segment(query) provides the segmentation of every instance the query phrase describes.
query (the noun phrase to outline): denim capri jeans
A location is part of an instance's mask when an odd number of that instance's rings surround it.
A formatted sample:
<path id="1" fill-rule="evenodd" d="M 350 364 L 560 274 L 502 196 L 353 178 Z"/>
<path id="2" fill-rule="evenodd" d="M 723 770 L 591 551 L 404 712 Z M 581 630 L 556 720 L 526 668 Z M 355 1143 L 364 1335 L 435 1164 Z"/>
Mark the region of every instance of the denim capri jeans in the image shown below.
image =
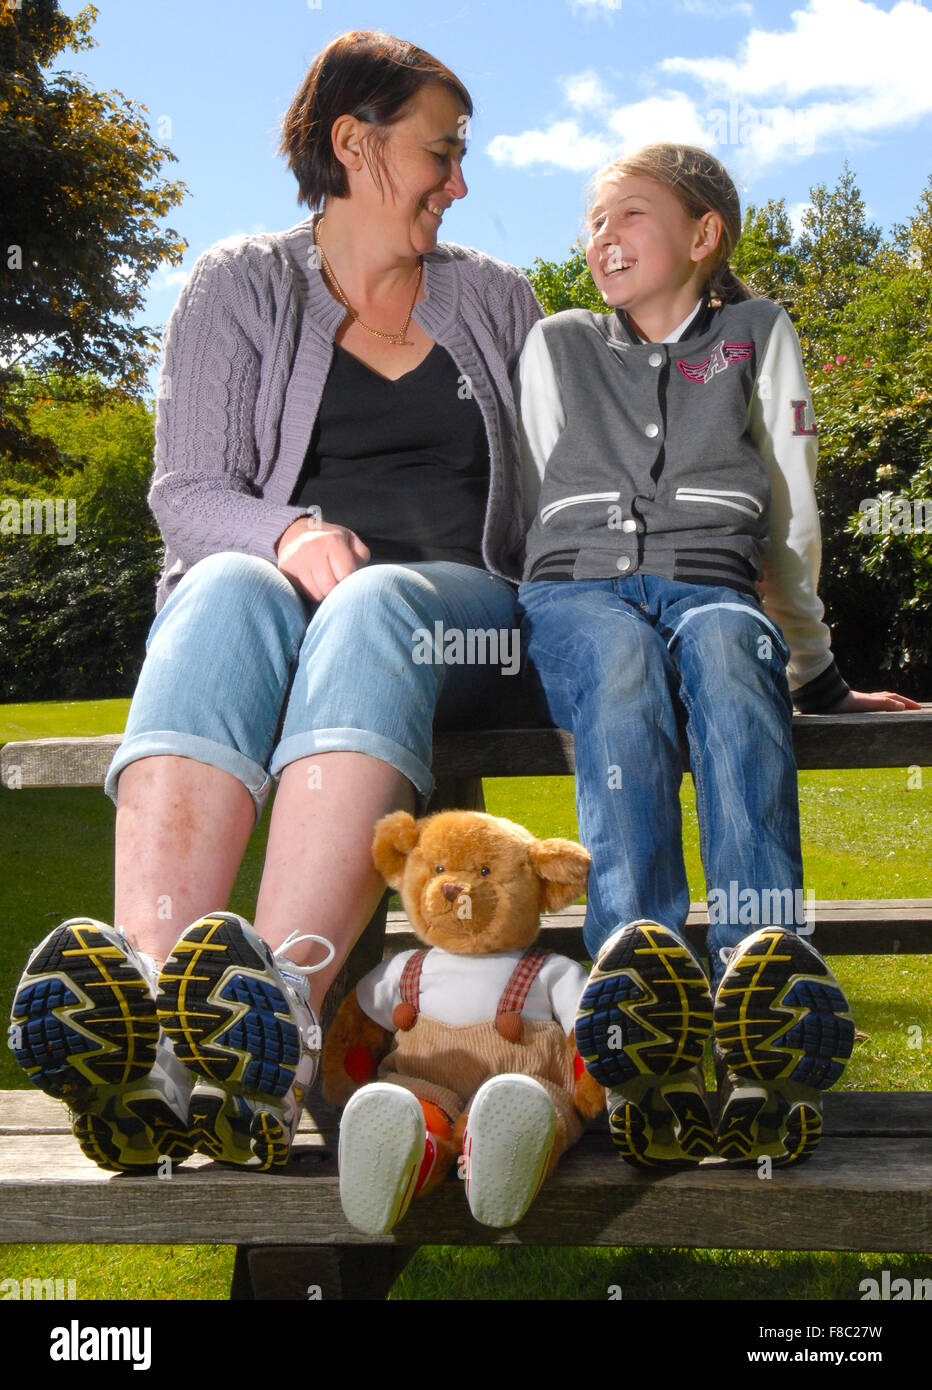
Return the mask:
<path id="1" fill-rule="evenodd" d="M 153 624 L 123 741 L 109 769 L 105 790 L 115 801 L 118 775 L 132 760 L 158 755 L 182 755 L 232 774 L 250 791 L 259 818 L 274 778 L 294 760 L 336 750 L 363 752 L 390 764 L 410 780 L 423 806 L 434 786 L 431 767 L 432 727 L 477 724 L 493 713 L 518 664 L 518 623 L 515 587 L 480 568 L 445 561 L 369 565 L 345 578 L 318 604 L 305 600 L 272 562 L 242 553 L 220 553 L 199 561 L 183 576 Z M 488 658 L 514 651 L 514 667 Z M 488 634 L 485 642 L 466 642 L 469 632 Z M 450 633 L 465 635 L 459 643 L 440 640 Z"/>

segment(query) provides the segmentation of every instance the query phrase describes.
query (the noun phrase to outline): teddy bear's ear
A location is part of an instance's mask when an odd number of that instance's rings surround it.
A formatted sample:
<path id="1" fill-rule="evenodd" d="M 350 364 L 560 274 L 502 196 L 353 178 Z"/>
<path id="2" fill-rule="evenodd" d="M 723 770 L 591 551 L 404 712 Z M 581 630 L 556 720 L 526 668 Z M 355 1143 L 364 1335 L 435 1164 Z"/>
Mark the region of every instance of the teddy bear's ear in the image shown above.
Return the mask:
<path id="1" fill-rule="evenodd" d="M 562 838 L 554 838 L 536 842 L 529 847 L 529 858 L 541 881 L 541 912 L 556 912 L 569 904 L 585 889 L 590 863 L 590 855 L 582 846 Z"/>
<path id="2" fill-rule="evenodd" d="M 405 811 L 397 811 L 382 818 L 376 823 L 372 852 L 375 865 L 392 889 L 398 889 L 401 884 L 408 855 L 418 842 L 420 834 L 419 826 L 412 815 Z"/>

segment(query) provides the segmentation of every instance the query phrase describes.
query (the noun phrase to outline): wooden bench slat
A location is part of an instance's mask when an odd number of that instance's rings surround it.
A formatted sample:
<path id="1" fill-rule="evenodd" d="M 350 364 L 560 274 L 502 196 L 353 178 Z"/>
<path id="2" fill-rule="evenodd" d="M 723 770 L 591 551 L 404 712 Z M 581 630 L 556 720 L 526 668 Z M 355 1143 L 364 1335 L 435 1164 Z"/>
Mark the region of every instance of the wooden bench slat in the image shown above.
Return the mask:
<path id="1" fill-rule="evenodd" d="M 932 954 L 932 898 L 912 900 L 864 900 L 857 902 L 816 901 L 814 907 L 815 931 L 807 938 L 822 955 Z M 540 941 L 546 948 L 579 960 L 586 959 L 586 950 L 580 933 L 586 913 L 584 905 L 573 905 L 559 913 L 542 918 Z M 386 947 L 392 953 L 421 946 L 404 912 L 394 911 L 387 914 Z M 684 935 L 696 950 L 704 951 L 708 923 L 706 904 L 691 904 Z"/>
<path id="2" fill-rule="evenodd" d="M 878 714 L 795 715 L 793 722 L 794 749 L 799 767 L 805 770 L 842 768 L 932 766 L 932 704 L 919 711 Z M 575 768 L 572 735 L 553 727 L 437 732 L 434 741 L 434 764 L 444 777 L 498 777 L 572 774 Z M 0 772 L 4 787 L 101 786 L 114 751 L 123 738 L 119 733 L 85 738 L 55 738 L 8 742 L 0 752 Z"/>
<path id="3" fill-rule="evenodd" d="M 932 1094 L 910 1092 L 859 1092 L 838 1090 L 827 1092 L 824 1097 L 825 1133 L 830 1136 L 873 1134 L 886 1137 L 895 1135 L 932 1136 Z M 67 1107 L 38 1091 L 24 1090 L 0 1091 L 0 1135 L 71 1135 Z M 310 1142 L 318 1135 L 331 1142 L 338 1127 L 339 1113 L 316 1093 L 311 1098 L 311 1113 L 305 1113 L 300 1129 L 301 1139 Z"/>
<path id="4" fill-rule="evenodd" d="M 739 1171 L 721 1163 L 655 1177 L 642 1175 L 605 1150 L 604 1136 L 590 1135 L 568 1155 L 517 1231 L 498 1232 L 472 1222 L 460 1184 L 454 1178 L 414 1207 L 386 1243 L 421 1244 L 659 1245 L 751 1248 L 927 1251 L 932 1245 L 932 1160 L 928 1138 L 825 1139 L 811 1160 L 761 1181 L 755 1168 Z M 0 1143 L 2 1209 L 0 1231 L 5 1241 L 120 1242 L 280 1244 L 285 1231 L 293 1244 L 383 1243 L 350 1228 L 341 1212 L 335 1158 L 321 1165 L 312 1185 L 300 1174 L 260 1174 L 222 1170 L 203 1162 L 180 1168 L 168 1179 L 107 1175 L 84 1159 L 64 1136 L 47 1136 L 39 1149 L 32 1136 L 10 1136 Z"/>

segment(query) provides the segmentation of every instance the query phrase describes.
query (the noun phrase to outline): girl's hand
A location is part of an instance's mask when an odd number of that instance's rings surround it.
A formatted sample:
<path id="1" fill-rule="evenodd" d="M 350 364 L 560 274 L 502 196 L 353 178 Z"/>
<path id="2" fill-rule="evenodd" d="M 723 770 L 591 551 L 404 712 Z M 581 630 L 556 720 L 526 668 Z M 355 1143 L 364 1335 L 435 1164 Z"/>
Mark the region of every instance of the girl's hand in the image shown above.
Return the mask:
<path id="1" fill-rule="evenodd" d="M 312 601 L 320 601 L 343 579 L 368 562 L 371 556 L 370 550 L 356 534 L 347 528 L 307 517 L 298 519 L 286 529 L 276 546 L 278 568 Z"/>
<path id="2" fill-rule="evenodd" d="M 907 697 L 894 692 L 885 691 L 869 693 L 850 691 L 844 699 L 827 711 L 836 713 L 847 712 L 892 711 L 917 710 L 922 708 L 921 704 Z"/>

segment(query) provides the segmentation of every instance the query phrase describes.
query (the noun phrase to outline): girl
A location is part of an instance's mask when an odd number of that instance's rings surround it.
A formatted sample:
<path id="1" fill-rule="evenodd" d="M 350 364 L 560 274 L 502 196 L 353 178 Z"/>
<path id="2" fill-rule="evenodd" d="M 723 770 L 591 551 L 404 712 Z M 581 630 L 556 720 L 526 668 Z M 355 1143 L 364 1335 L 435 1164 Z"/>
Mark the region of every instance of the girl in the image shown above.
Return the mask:
<path id="1" fill-rule="evenodd" d="M 789 1162 L 811 1153 L 821 1129 L 820 1091 L 838 1079 L 853 1044 L 853 1024 L 841 988 L 806 940 L 791 697 L 801 711 L 916 708 L 904 696 L 851 693 L 835 667 L 817 589 L 821 539 L 814 495 L 816 432 L 797 336 L 783 309 L 753 296 L 727 265 L 740 233 L 740 202 L 728 174 L 716 159 L 693 147 L 653 144 L 601 171 L 589 213 L 587 264 L 611 314 L 571 310 L 534 325 L 518 365 L 526 493 L 537 498 L 520 594 L 526 650 L 539 676 L 551 718 L 575 734 L 579 833 L 593 857 L 584 937 L 595 963 L 577 1018 L 577 1044 L 593 1077 L 610 1087 L 611 1129 L 622 1154 L 634 1163 L 697 1162 L 716 1150 L 716 1135 L 696 1068 L 706 1039 L 713 1035 L 722 1103 L 716 1151 L 727 1160 Z M 695 788 L 709 903 L 711 983 L 681 933 L 689 908 L 678 803 L 684 727 Z"/>

